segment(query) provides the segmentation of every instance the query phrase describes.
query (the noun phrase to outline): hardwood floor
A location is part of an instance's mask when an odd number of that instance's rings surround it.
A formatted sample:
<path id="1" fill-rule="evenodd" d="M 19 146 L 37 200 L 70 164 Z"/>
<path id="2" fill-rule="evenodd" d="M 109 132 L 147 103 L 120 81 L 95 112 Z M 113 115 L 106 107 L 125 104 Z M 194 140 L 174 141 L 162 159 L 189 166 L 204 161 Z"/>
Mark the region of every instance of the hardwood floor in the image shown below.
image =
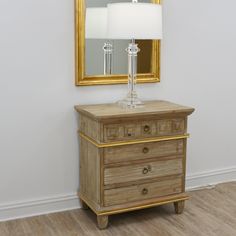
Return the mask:
<path id="1" fill-rule="evenodd" d="M 176 215 L 172 204 L 164 206 L 128 213 L 116 215 L 110 217 L 110 226 L 108 229 L 101 231 L 96 227 L 96 216 L 89 210 L 85 211 L 80 209 L 61 213 L 52 214 L 0 223 L 0 236 L 236 236 L 236 181 L 231 183 L 221 184 L 214 189 L 207 189 L 190 192 L 191 199 L 187 201 L 184 213 L 181 215 Z"/>

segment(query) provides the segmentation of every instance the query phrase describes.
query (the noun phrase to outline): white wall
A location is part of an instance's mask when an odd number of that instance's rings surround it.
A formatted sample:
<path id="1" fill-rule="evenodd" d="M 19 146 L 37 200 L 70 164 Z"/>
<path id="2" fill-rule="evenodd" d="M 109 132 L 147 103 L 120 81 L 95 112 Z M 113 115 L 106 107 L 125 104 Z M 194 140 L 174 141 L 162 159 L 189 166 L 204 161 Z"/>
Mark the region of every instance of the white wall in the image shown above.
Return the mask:
<path id="1" fill-rule="evenodd" d="M 79 87 L 74 87 L 74 7 L 73 0 L 0 0 L 0 219 L 4 219 L 77 207 L 78 203 L 75 194 L 78 187 L 78 152 L 76 114 L 73 109 L 74 104 L 84 104 L 110 102 L 116 101 L 125 95 L 126 85 L 111 86 Z M 225 4 L 218 0 L 164 0 L 164 37 L 162 45 L 162 83 L 138 86 L 138 92 L 143 99 L 165 99 L 195 107 L 197 111 L 190 117 L 189 130 L 192 135 L 189 141 L 188 156 L 188 163 L 189 187 L 217 181 L 229 180 L 236 176 L 236 153 L 234 136 L 236 128 L 236 110 L 235 106 L 236 92 L 235 63 L 236 59 L 235 0 L 227 0 Z"/>

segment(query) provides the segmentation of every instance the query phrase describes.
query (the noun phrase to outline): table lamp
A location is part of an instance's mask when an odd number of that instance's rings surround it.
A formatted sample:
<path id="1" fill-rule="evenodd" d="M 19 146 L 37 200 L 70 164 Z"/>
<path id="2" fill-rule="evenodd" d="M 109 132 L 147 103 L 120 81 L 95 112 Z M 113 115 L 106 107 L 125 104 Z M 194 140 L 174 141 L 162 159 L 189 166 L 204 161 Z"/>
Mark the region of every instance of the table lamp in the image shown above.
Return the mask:
<path id="1" fill-rule="evenodd" d="M 161 5 L 152 3 L 140 3 L 136 0 L 131 1 L 133 2 L 127 3 L 114 3 L 106 5 L 108 9 L 107 16 L 107 34 L 109 39 L 130 39 L 131 42 L 126 50 L 128 53 L 128 92 L 127 97 L 119 102 L 120 106 L 130 109 L 132 109 L 143 105 L 142 101 L 138 98 L 136 90 L 137 59 L 138 52 L 140 51 L 137 44 L 135 44 L 135 39 L 142 39 L 140 40 L 151 39 L 156 40 L 162 38 L 162 9 Z"/>
<path id="2" fill-rule="evenodd" d="M 105 7 L 94 7 L 92 8 L 87 8 L 86 11 L 85 32 L 85 38 L 90 39 L 107 39 L 107 8 Z M 103 47 L 104 55 L 104 73 L 105 75 L 113 73 L 112 72 L 112 63 L 113 45 L 108 41 L 106 42 L 105 42 Z"/>

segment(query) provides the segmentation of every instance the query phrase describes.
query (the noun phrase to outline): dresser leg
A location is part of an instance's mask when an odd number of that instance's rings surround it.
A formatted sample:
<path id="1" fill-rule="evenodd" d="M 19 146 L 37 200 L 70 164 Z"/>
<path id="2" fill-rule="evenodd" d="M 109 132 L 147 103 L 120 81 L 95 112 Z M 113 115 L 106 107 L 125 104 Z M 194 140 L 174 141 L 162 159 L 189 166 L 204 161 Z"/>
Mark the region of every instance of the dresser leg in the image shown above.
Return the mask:
<path id="1" fill-rule="evenodd" d="M 97 221 L 99 229 L 106 229 L 108 225 L 108 216 L 97 216 Z"/>
<path id="2" fill-rule="evenodd" d="M 86 210 L 90 208 L 88 206 L 80 197 L 79 201 L 80 199 L 80 204 L 82 209 Z"/>
<path id="3" fill-rule="evenodd" d="M 176 202 L 174 203 L 175 213 L 178 214 L 182 214 L 184 209 L 185 201 L 178 201 L 180 202 Z"/>

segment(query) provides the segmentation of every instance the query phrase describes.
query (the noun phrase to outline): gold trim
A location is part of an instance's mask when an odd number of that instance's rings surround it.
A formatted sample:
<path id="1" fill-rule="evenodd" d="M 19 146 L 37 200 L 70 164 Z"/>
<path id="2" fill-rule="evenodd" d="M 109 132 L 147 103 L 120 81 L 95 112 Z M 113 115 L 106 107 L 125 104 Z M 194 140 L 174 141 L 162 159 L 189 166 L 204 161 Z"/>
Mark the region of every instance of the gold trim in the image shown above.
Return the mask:
<path id="1" fill-rule="evenodd" d="M 189 200 L 189 196 L 185 195 L 187 196 L 178 197 L 171 199 L 158 202 L 157 202 L 146 204 L 139 206 L 123 208 L 115 210 L 101 211 L 100 212 L 95 209 L 80 193 L 78 193 L 79 197 L 92 209 L 97 216 L 101 216 L 112 215 L 126 212 L 131 211 L 139 210 L 147 208 L 155 207 L 156 206 L 163 205 L 176 202 L 182 201 Z"/>
<path id="2" fill-rule="evenodd" d="M 169 200 L 161 202 L 149 204 L 144 205 L 140 206 L 125 208 L 117 210 L 108 211 L 104 212 L 97 212 L 96 214 L 100 216 L 106 215 L 110 215 L 122 213 L 130 211 L 140 210 L 142 209 L 149 208 L 153 207 L 167 204 L 180 201 L 188 200 L 190 198 L 187 196 L 185 197 L 183 197 L 176 200 Z"/>
<path id="3" fill-rule="evenodd" d="M 88 202 L 90 201 L 85 200 L 87 199 L 83 197 L 81 193 L 80 195 L 79 191 L 77 194 L 80 199 L 85 202 L 88 207 L 89 205 L 89 207 L 96 215 L 98 213 L 96 209 L 93 207 L 95 206 L 93 206 Z"/>
<path id="4" fill-rule="evenodd" d="M 156 142 L 172 140 L 184 139 L 189 138 L 190 135 L 189 134 L 166 137 L 163 137 L 149 138 L 137 140 L 121 141 L 114 142 L 108 143 L 98 143 L 94 140 L 89 137 L 81 132 L 79 132 L 79 134 L 80 136 L 94 145 L 99 148 L 111 147 L 120 146 L 135 144 L 139 144 L 152 142 Z"/>
<path id="5" fill-rule="evenodd" d="M 85 43 L 85 0 L 75 0 L 75 67 L 76 65 L 75 72 L 75 85 L 78 86 L 101 85 L 118 84 L 124 84 L 128 82 L 128 78 L 127 75 L 116 75 L 106 76 L 102 75 L 88 76 L 85 75 Z M 153 40 L 152 49 L 152 69 L 151 73 L 143 74 L 138 74 L 137 79 L 137 83 L 153 83 L 160 82 L 160 54 L 161 44 L 160 40 Z M 161 4 L 161 0 L 152 0 L 152 2 L 157 4 Z"/>

